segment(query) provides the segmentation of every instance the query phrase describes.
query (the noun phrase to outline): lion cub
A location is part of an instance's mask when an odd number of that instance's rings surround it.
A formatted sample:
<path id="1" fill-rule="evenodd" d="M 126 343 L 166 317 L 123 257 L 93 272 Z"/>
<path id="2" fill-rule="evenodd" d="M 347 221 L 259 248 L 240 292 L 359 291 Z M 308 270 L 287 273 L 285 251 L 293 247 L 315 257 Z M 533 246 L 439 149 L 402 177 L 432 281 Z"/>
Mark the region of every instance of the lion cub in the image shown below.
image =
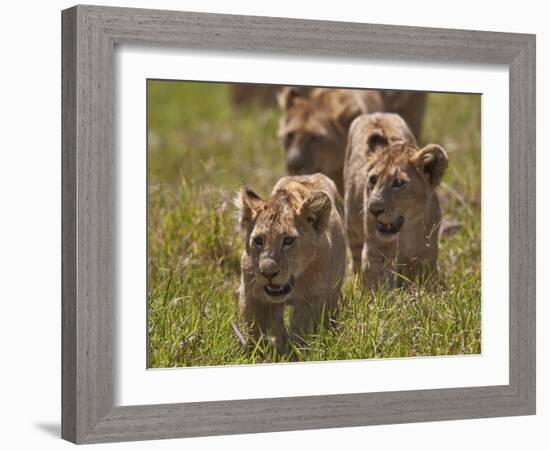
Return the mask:
<path id="1" fill-rule="evenodd" d="M 359 116 L 351 126 L 344 171 L 345 177 L 345 218 L 348 242 L 352 251 L 354 272 L 362 271 L 366 288 L 375 288 L 386 280 L 392 285 L 400 285 L 404 277 L 410 280 L 437 272 L 438 234 L 441 217 L 441 212 L 436 190 L 447 167 L 448 161 L 446 153 L 440 145 L 430 144 L 421 149 L 417 145 L 415 139 L 406 123 L 397 114 L 377 113 Z"/>
<path id="2" fill-rule="evenodd" d="M 290 176 L 281 178 L 275 186 L 269 199 L 262 200 L 248 188 L 243 188 L 237 201 L 239 209 L 239 223 L 245 243 L 241 261 L 240 309 L 242 318 L 252 328 L 255 339 L 262 334 L 267 335 L 276 347 L 282 348 L 288 338 L 284 322 L 284 311 L 286 306 L 293 307 L 290 323 L 291 333 L 302 335 L 310 331 L 337 303 L 345 270 L 345 237 L 341 212 L 342 208 L 341 199 L 333 182 L 321 173 L 307 176 Z"/>
<path id="3" fill-rule="evenodd" d="M 279 105 L 283 113 L 280 121 L 278 133 L 285 151 L 286 165 L 288 173 L 292 175 L 309 174 L 320 172 L 331 178 L 335 183 L 339 191 L 343 193 L 343 179 L 342 172 L 346 145 L 349 127 L 352 121 L 360 114 L 382 110 L 382 99 L 379 91 L 366 91 L 339 89 L 327 89 L 323 88 L 313 89 L 309 95 L 294 87 L 284 87 L 278 95 Z"/>
<path id="4" fill-rule="evenodd" d="M 287 172 L 292 175 L 309 174 L 320 172 L 331 178 L 337 185 L 339 192 L 343 194 L 343 168 L 349 128 L 353 120 L 361 114 L 381 111 L 398 112 L 403 114 L 408 123 L 413 124 L 415 133 L 419 133 L 423 115 L 426 93 L 417 92 L 385 91 L 317 88 L 308 93 L 295 87 L 285 87 L 279 93 L 278 102 L 283 114 L 280 121 L 278 135 L 282 143 L 285 153 Z"/>

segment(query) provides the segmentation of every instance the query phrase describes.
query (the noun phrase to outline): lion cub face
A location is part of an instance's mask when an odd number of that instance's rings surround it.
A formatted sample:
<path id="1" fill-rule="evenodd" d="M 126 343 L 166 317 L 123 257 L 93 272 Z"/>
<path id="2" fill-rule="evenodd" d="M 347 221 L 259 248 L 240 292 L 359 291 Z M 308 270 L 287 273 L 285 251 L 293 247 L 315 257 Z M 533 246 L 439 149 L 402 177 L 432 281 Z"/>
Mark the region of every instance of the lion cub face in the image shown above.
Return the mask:
<path id="1" fill-rule="evenodd" d="M 279 126 L 278 134 L 285 152 L 286 167 L 289 174 L 294 175 L 310 174 L 321 172 L 334 180 L 340 190 L 342 189 L 341 180 L 345 148 L 347 140 L 347 133 L 350 123 L 361 111 L 358 105 L 353 99 L 349 93 L 334 89 L 316 89 L 308 96 L 303 96 L 297 88 L 287 87 L 282 90 L 278 97 L 279 105 L 283 113 Z"/>
<path id="2" fill-rule="evenodd" d="M 262 292 L 265 300 L 274 303 L 280 303 L 292 296 L 294 284 L 316 256 L 319 236 L 327 227 L 331 208 L 331 200 L 324 191 L 313 191 L 305 198 L 301 198 L 292 192 L 281 190 L 264 202 L 256 194 L 247 188 L 242 188 L 240 195 L 240 225 L 245 237 L 245 250 L 250 257 L 252 262 L 256 290 Z"/>
<path id="3" fill-rule="evenodd" d="M 401 141 L 389 143 L 385 137 L 376 133 L 369 136 L 367 144 L 367 156 L 365 198 L 366 223 L 368 232 L 384 240 L 390 241 L 396 238 L 404 227 L 415 227 L 423 224 L 425 217 L 425 206 L 430 200 L 435 187 L 439 184 L 447 166 L 447 157 L 445 152 L 440 146 L 432 144 L 420 149 L 414 145 Z M 430 234 L 430 229 L 425 231 Z"/>

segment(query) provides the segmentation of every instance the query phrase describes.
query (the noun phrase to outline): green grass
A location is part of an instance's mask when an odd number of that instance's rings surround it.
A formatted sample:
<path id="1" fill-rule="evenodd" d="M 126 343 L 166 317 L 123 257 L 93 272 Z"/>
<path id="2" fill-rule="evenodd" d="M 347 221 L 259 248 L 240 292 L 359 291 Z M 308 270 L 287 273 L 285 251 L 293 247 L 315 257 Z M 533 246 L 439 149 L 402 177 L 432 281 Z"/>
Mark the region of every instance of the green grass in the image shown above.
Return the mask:
<path id="1" fill-rule="evenodd" d="M 462 223 L 461 231 L 440 242 L 441 282 L 435 287 L 414 286 L 401 290 L 381 289 L 373 295 L 364 294 L 350 274 L 346 280 L 341 308 L 329 327 L 320 329 L 299 346 L 292 346 L 285 354 L 278 354 L 260 345 L 251 352 L 243 348 L 231 325 L 239 323 L 236 289 L 239 283 L 239 265 L 242 242 L 236 228 L 233 198 L 240 185 L 245 183 L 266 197 L 277 179 L 284 174 L 284 162 L 276 134 L 279 113 L 276 108 L 254 106 L 237 110 L 231 106 L 228 85 L 218 84 L 150 81 L 148 88 L 148 182 L 148 366 L 155 367 L 238 364 L 285 361 L 302 361 L 468 354 L 480 353 L 481 349 L 480 132 L 480 96 L 433 94 L 429 96 L 422 141 L 438 143 L 448 149 L 450 162 L 440 193 L 445 218 Z"/>

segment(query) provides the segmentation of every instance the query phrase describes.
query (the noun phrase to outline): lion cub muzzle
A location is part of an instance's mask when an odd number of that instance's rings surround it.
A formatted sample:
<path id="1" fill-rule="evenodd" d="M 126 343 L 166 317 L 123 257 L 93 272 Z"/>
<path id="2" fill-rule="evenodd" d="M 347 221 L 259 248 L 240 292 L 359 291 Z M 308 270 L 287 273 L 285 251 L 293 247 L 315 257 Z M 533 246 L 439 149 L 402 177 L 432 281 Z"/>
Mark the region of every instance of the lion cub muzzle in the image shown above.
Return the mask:
<path id="1" fill-rule="evenodd" d="M 284 301 L 286 297 L 292 290 L 295 279 L 293 275 L 288 276 L 281 273 L 280 267 L 278 263 L 275 259 L 268 256 L 260 257 L 259 266 L 259 272 L 258 276 L 260 284 L 263 285 L 263 289 L 266 296 L 266 300 L 278 303 Z"/>
<path id="2" fill-rule="evenodd" d="M 404 216 L 392 213 L 391 208 L 388 208 L 383 193 L 373 193 L 369 196 L 366 192 L 367 202 L 367 206 L 368 212 L 371 216 L 371 220 L 375 221 L 376 236 L 385 240 L 391 240 L 397 237 L 402 228 L 405 221 Z"/>
<path id="3" fill-rule="evenodd" d="M 302 149 L 297 146 L 293 146 L 289 148 L 286 157 L 286 163 L 287 171 L 292 175 L 298 175 L 303 174 L 307 172 L 307 162 L 304 156 Z"/>
<path id="4" fill-rule="evenodd" d="M 376 230 L 379 237 L 386 238 L 392 238 L 396 237 L 399 232 L 400 232 L 402 227 L 405 220 L 403 216 L 399 216 L 398 218 L 391 222 L 387 223 L 383 222 L 384 221 L 377 220 L 376 225 Z"/>
<path id="5" fill-rule="evenodd" d="M 260 258 L 259 267 L 259 272 L 265 279 L 270 280 L 275 277 L 280 273 L 279 266 L 276 260 L 270 257 Z"/>
<path id="6" fill-rule="evenodd" d="M 273 297 L 277 298 L 276 302 L 280 301 L 284 301 L 284 297 L 286 297 L 292 290 L 294 283 L 294 278 L 292 275 L 287 283 L 281 286 L 270 283 L 264 286 L 264 291 L 268 296 L 269 300 L 274 301 L 272 298 Z"/>

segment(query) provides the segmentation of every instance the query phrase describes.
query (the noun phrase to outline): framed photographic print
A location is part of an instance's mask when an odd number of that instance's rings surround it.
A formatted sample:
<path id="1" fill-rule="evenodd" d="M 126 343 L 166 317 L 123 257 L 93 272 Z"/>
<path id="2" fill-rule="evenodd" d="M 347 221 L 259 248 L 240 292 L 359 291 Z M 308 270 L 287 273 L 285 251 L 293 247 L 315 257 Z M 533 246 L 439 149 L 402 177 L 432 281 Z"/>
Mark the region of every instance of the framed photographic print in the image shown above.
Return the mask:
<path id="1" fill-rule="evenodd" d="M 535 37 L 530 35 L 87 6 L 77 6 L 62 12 L 63 38 L 63 299 L 62 436 L 72 442 L 85 443 L 246 433 L 535 414 Z"/>

